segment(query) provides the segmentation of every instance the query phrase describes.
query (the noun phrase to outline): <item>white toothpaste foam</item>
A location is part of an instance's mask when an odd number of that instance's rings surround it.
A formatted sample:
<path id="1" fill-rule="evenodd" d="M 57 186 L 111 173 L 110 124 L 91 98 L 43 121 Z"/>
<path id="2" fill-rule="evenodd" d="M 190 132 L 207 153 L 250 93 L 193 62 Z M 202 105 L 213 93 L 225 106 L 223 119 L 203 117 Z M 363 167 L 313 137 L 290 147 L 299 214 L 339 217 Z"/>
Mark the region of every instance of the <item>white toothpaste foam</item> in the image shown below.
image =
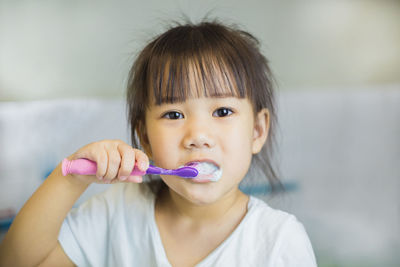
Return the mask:
<path id="1" fill-rule="evenodd" d="M 211 181 L 216 182 L 221 178 L 222 174 L 222 169 L 217 166 L 214 164 L 207 162 L 198 162 L 194 167 L 200 172 L 196 178 L 201 179 L 208 179 Z"/>

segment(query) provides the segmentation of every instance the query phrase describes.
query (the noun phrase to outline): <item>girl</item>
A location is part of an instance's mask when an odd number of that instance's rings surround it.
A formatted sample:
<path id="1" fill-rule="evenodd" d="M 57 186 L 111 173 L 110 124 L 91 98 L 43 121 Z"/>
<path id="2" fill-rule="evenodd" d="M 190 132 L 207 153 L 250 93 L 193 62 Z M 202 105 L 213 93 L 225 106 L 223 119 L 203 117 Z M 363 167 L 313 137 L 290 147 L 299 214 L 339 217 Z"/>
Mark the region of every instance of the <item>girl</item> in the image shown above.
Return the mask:
<path id="1" fill-rule="evenodd" d="M 73 159 L 85 158 L 97 162 L 97 176 L 70 175 L 62 176 L 60 164 L 22 208 L 1 245 L 0 253 L 2 266 L 214 266 L 316 266 L 313 250 L 303 226 L 294 216 L 272 208 L 259 199 L 244 194 L 237 188 L 250 168 L 263 168 L 273 186 L 277 181 L 268 159 L 275 122 L 274 97 L 271 74 L 266 59 L 259 51 L 258 42 L 251 34 L 215 21 L 174 26 L 153 40 L 141 51 L 130 72 L 127 95 L 129 116 L 131 126 L 133 147 L 119 140 L 106 140 L 86 145 L 68 158 Z M 143 172 L 149 167 L 149 159 L 160 168 L 174 169 L 191 163 L 208 162 L 222 174 L 218 181 L 203 178 L 185 179 L 175 176 L 150 177 L 150 182 L 143 183 L 142 176 L 129 176 L 135 164 Z M 73 204 L 91 183 L 113 183 L 110 189 L 71 211 Z M 253 156 L 255 165 L 251 166 Z"/>

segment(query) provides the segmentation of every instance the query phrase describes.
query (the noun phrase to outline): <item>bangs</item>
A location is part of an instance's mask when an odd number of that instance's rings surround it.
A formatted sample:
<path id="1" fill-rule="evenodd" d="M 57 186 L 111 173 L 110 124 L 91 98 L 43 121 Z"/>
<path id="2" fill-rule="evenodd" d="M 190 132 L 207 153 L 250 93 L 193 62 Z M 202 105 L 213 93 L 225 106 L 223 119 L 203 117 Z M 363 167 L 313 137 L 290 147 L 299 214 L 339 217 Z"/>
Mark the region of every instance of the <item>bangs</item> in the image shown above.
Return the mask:
<path id="1" fill-rule="evenodd" d="M 231 46 L 227 45 L 225 39 L 223 46 L 217 37 L 205 40 L 204 36 L 192 36 L 183 38 L 174 38 L 174 36 L 169 36 L 169 38 L 161 38 L 153 47 L 153 54 L 149 61 L 148 68 L 147 84 L 151 89 L 153 103 L 159 105 L 165 103 L 184 102 L 187 98 L 212 97 L 236 97 L 240 98 L 249 97 L 251 90 L 246 90 L 245 68 L 236 52 Z M 184 40 L 177 45 L 175 40 Z"/>

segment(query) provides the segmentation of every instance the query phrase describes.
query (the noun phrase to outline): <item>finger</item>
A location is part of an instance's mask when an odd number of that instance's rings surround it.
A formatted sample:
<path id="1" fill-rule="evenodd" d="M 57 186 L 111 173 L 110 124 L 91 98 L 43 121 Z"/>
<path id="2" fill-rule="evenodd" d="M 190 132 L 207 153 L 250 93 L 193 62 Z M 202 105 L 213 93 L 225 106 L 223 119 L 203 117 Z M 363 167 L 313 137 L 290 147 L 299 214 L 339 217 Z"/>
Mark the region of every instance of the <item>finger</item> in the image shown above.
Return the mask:
<path id="1" fill-rule="evenodd" d="M 106 149 L 108 156 L 108 163 L 106 173 L 104 177 L 105 179 L 110 180 L 114 179 L 117 176 L 120 165 L 121 160 L 121 156 L 119 152 L 115 148 L 111 148 L 107 150 Z"/>
<path id="2" fill-rule="evenodd" d="M 118 179 L 119 178 L 115 178 L 110 180 L 105 180 L 105 183 L 108 184 L 114 184 L 120 182 Z"/>
<path id="3" fill-rule="evenodd" d="M 130 146 L 126 144 L 121 144 L 117 146 L 121 156 L 121 162 L 118 177 L 122 181 L 127 179 L 127 178 L 131 173 L 134 167 L 135 161 L 135 153 L 134 149 Z"/>
<path id="4" fill-rule="evenodd" d="M 108 164 L 108 155 L 106 151 L 104 150 L 100 150 L 102 151 L 97 152 L 96 157 L 94 160 L 97 162 L 97 166 L 96 177 L 100 180 L 102 180 L 104 177 L 106 173 Z"/>
<path id="5" fill-rule="evenodd" d="M 126 182 L 141 183 L 143 182 L 143 180 L 142 176 L 129 176 L 126 180 Z"/>
<path id="6" fill-rule="evenodd" d="M 149 165 L 149 159 L 147 155 L 142 151 L 137 149 L 134 149 L 135 152 L 136 164 L 141 171 L 146 171 L 148 169 Z"/>

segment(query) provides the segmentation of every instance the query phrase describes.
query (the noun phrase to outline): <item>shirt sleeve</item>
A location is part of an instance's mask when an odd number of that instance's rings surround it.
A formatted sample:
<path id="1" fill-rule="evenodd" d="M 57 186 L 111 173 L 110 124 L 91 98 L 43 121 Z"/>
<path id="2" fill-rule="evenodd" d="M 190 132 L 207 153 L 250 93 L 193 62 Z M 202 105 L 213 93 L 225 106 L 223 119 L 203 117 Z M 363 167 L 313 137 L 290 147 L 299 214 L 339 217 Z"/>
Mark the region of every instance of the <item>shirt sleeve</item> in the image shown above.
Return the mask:
<path id="1" fill-rule="evenodd" d="M 282 232 L 278 254 L 276 258 L 276 263 L 272 266 L 283 267 L 316 267 L 317 265 L 314 253 L 312 246 L 305 229 L 303 225 L 296 219 L 293 215 L 292 218 L 287 221 L 284 228 Z"/>
<path id="2" fill-rule="evenodd" d="M 80 206 L 70 211 L 63 223 L 60 231 L 58 240 L 67 256 L 78 266 L 103 266 L 105 259 L 103 259 L 106 254 L 102 252 L 106 251 L 108 242 L 108 237 L 107 230 L 109 226 L 109 222 L 113 212 L 112 207 L 105 198 L 104 193 L 91 198 Z"/>

